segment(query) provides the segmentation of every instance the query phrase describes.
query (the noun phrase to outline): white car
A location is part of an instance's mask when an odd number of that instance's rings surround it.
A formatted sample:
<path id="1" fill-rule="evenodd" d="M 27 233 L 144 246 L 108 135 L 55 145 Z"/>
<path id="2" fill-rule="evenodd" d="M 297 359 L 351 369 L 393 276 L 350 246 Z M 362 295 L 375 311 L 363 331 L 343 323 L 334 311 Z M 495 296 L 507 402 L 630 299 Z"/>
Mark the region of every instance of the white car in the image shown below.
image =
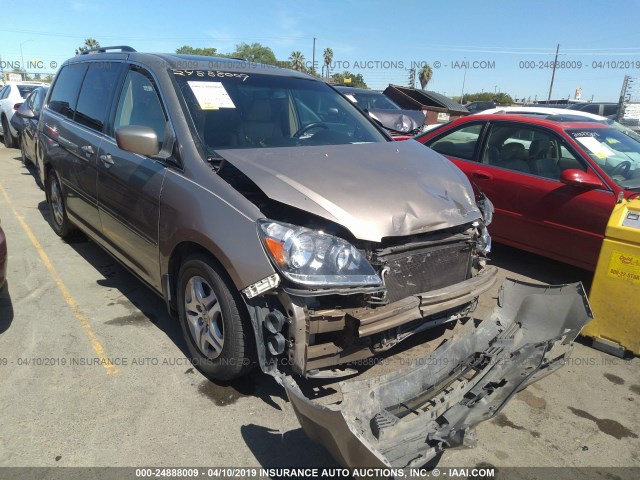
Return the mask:
<path id="1" fill-rule="evenodd" d="M 16 111 L 24 101 L 31 91 L 39 86 L 44 86 L 48 83 L 23 81 L 25 82 L 14 82 L 6 85 L 0 89 L 0 133 L 3 137 L 4 141 L 4 145 L 8 148 L 12 148 L 16 146 L 18 133 L 10 123 L 11 119 Z"/>
<path id="2" fill-rule="evenodd" d="M 606 117 L 584 111 L 570 109 L 546 107 L 524 106 L 513 106 L 509 107 L 498 107 L 478 112 L 477 115 L 482 114 L 514 114 L 537 115 L 551 116 L 578 117 L 584 121 L 594 121 L 606 124 L 634 139 L 640 142 L 640 135 L 631 129 L 613 120 Z"/>

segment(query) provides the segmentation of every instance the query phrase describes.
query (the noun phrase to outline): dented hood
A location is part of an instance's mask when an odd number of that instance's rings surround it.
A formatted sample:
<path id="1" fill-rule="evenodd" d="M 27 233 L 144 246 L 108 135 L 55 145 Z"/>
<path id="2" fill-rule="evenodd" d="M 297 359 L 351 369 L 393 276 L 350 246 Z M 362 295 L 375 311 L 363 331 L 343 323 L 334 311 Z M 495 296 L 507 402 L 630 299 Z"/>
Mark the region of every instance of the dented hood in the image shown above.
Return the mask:
<path id="1" fill-rule="evenodd" d="M 481 218 L 481 214 L 475 203 L 472 188 L 463 173 L 444 157 L 414 141 L 324 146 L 218 150 L 219 154 L 246 175 L 271 199 L 320 216 L 344 226 L 357 238 L 362 240 L 379 241 L 384 237 L 401 236 L 432 231 L 459 225 Z"/>
<path id="2" fill-rule="evenodd" d="M 425 119 L 425 115 L 422 111 L 414 110 L 382 109 L 369 109 L 367 111 L 370 117 L 379 122 L 386 129 L 393 132 L 403 134 L 409 134 L 414 131 L 420 129 L 424 123 Z"/>

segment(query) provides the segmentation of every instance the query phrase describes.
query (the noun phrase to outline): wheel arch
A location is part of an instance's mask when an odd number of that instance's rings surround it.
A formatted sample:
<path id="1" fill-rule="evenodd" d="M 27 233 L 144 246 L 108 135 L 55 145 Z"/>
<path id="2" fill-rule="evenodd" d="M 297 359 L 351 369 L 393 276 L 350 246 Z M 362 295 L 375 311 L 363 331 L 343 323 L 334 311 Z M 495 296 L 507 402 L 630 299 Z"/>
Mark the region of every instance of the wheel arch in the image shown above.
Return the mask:
<path id="1" fill-rule="evenodd" d="M 218 256 L 211 249 L 204 246 L 201 243 L 190 240 L 186 240 L 175 245 L 169 257 L 166 271 L 163 275 L 163 293 L 170 311 L 175 311 L 177 307 L 176 303 L 177 295 L 177 286 L 178 274 L 181 266 L 188 257 L 198 254 L 205 256 L 217 267 L 222 275 L 226 276 L 229 283 L 237 288 L 238 278 L 234 278 L 234 271 L 225 267 L 225 262 L 220 260 Z"/>

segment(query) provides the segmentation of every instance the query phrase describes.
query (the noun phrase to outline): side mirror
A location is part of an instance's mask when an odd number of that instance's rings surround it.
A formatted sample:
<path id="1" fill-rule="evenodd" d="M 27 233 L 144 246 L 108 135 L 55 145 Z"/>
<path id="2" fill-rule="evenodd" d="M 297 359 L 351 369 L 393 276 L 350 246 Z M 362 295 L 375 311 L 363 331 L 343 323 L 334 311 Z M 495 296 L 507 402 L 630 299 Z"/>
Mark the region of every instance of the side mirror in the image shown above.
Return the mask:
<path id="1" fill-rule="evenodd" d="M 30 109 L 31 108 L 26 107 L 26 104 L 22 104 L 24 105 L 20 107 L 16 110 L 15 114 L 22 118 L 28 119 L 32 119 L 36 117 L 35 113 Z"/>
<path id="2" fill-rule="evenodd" d="M 116 140 L 118 147 L 123 150 L 145 156 L 150 156 L 158 154 L 160 150 L 156 132 L 150 127 L 138 125 L 129 125 L 116 128 L 115 132 Z"/>
<path id="3" fill-rule="evenodd" d="M 593 174 L 576 169 L 567 169 L 562 172 L 560 176 L 560 181 L 565 184 L 584 189 L 597 189 L 606 188 L 602 181 L 598 177 Z"/>

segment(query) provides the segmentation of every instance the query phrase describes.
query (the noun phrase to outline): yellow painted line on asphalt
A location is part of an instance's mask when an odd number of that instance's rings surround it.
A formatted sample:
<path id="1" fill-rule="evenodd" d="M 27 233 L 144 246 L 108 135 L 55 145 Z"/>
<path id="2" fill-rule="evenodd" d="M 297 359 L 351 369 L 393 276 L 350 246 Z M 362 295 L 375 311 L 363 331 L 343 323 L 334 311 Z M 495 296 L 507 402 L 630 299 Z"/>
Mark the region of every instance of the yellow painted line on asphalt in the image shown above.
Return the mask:
<path id="1" fill-rule="evenodd" d="M 31 241 L 38 253 L 42 261 L 49 272 L 67 304 L 72 310 L 74 315 L 84 329 L 95 352 L 99 358 L 108 375 L 117 375 L 120 371 L 108 358 L 102 345 L 93 330 L 90 323 L 84 314 L 80 310 L 74 299 L 60 277 L 45 251 L 31 229 L 20 214 L 16 211 L 10 198 L 2 184 L 0 182 L 0 188 L 7 203 L 21 226 Z"/>

